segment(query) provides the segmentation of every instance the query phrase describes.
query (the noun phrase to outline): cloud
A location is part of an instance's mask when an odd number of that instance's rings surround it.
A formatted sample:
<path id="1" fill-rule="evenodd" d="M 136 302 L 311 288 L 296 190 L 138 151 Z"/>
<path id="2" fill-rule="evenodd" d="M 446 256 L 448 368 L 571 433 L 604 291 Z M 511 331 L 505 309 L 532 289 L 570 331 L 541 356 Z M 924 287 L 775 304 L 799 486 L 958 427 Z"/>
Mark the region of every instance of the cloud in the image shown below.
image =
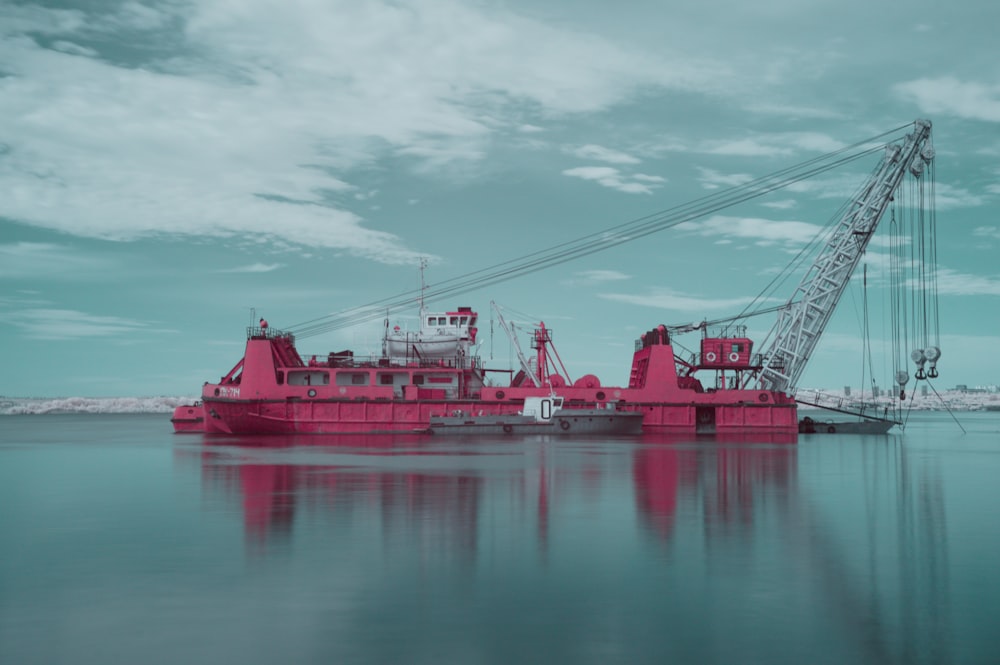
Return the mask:
<path id="1" fill-rule="evenodd" d="M 589 166 L 569 169 L 562 171 L 563 175 L 596 182 L 601 185 L 626 193 L 638 193 L 649 194 L 665 180 L 656 176 L 641 174 L 632 175 L 624 174 L 615 168 L 602 166 Z"/>
<path id="2" fill-rule="evenodd" d="M 937 273 L 938 295 L 967 296 L 1000 296 L 1000 277 L 987 275 L 974 275 L 962 273 L 949 268 L 940 268 Z"/>
<path id="3" fill-rule="evenodd" d="M 573 280 L 567 280 L 566 284 L 583 285 L 591 285 L 628 280 L 631 279 L 631 276 L 616 270 L 598 269 L 576 272 Z"/>
<path id="4" fill-rule="evenodd" d="M 963 81 L 951 76 L 934 78 L 922 78 L 894 85 L 893 90 L 900 96 L 914 103 L 925 113 L 951 115 L 967 119 L 991 122 L 1000 122 L 1000 85 Z"/>
<path id="5" fill-rule="evenodd" d="M 572 154 L 582 159 L 594 160 L 617 164 L 639 164 L 641 160 L 633 156 L 597 145 L 589 144 L 572 150 Z"/>
<path id="6" fill-rule="evenodd" d="M 109 269 L 109 263 L 102 258 L 82 255 L 67 247 L 49 243 L 18 242 L 7 244 L 0 244 L 0 278 L 17 279 L 33 279 L 42 278 L 63 279 L 67 278 L 76 280 L 97 275 Z"/>
<path id="7" fill-rule="evenodd" d="M 715 140 L 703 142 L 696 151 L 715 155 L 761 157 L 788 156 L 801 152 L 814 152 L 825 153 L 834 151 L 843 147 L 842 143 L 824 134 L 813 132 L 794 132 L 786 133 L 759 134 L 750 137 L 730 140 Z"/>
<path id="8" fill-rule="evenodd" d="M 966 207 L 977 207 L 986 204 L 986 199 L 982 196 L 972 193 L 966 189 L 939 182 L 935 186 L 935 204 L 938 209 L 950 209 Z"/>
<path id="9" fill-rule="evenodd" d="M 761 203 L 762 206 L 781 210 L 787 210 L 796 207 L 797 203 L 794 199 L 783 199 L 785 200 L 766 202 Z"/>
<path id="10" fill-rule="evenodd" d="M 699 181 L 704 189 L 717 189 L 721 187 L 735 187 L 751 181 L 755 178 L 748 174 L 723 174 L 715 170 L 703 167 L 697 167 L 700 174 Z"/>
<path id="11" fill-rule="evenodd" d="M 742 307 L 754 301 L 754 297 L 748 297 L 721 299 L 703 298 L 686 294 L 681 294 L 669 289 L 654 289 L 642 294 L 638 293 L 600 293 L 599 297 L 609 300 L 636 305 L 696 314 L 707 311 Z"/>
<path id="12" fill-rule="evenodd" d="M 745 218 L 722 216 L 714 216 L 706 220 L 682 223 L 675 227 L 676 231 L 691 233 L 706 237 L 720 237 L 731 240 L 738 239 L 750 240 L 761 246 L 772 246 L 776 245 L 797 246 L 803 245 L 814 239 L 822 228 L 816 225 L 797 221 L 778 221 L 759 218 Z"/>
<path id="13" fill-rule="evenodd" d="M 994 226 L 983 226 L 973 229 L 973 235 L 977 237 L 983 237 L 996 240 L 1000 240 L 1000 227 Z"/>
<path id="14" fill-rule="evenodd" d="M 216 272 L 222 273 L 263 273 L 275 271 L 283 267 L 285 265 L 280 263 L 272 264 L 253 263 L 249 265 L 236 267 L 228 269 L 221 269 Z"/>
<path id="15" fill-rule="evenodd" d="M 832 109 L 824 107 L 812 107 L 788 104 L 778 104 L 770 102 L 764 103 L 749 103 L 746 108 L 749 112 L 765 115 L 775 115 L 800 119 L 804 118 L 833 120 L 843 118 L 842 114 Z"/>
<path id="16" fill-rule="evenodd" d="M 38 308 L 7 313 L 8 322 L 22 329 L 32 338 L 48 340 L 65 340 L 87 338 L 116 336 L 134 333 L 141 330 L 146 335 L 149 331 L 149 324 L 119 317 L 93 315 L 75 310 L 61 309 L 46 309 Z"/>
<path id="17" fill-rule="evenodd" d="M 344 205 L 336 194 L 355 191 L 357 171 L 394 155 L 428 178 L 472 173 L 497 134 L 535 132 L 540 126 L 524 121 L 525 109 L 538 118 L 599 111 L 628 100 L 639 90 L 714 88 L 713 67 L 680 57 L 668 67 L 663 57 L 615 45 L 606 39 L 485 5 L 436 0 L 410 5 L 387 2 L 274 3 L 206 1 L 152 7 L 131 1 L 82 12 L 0 4 L 0 116 L 7 144 L 0 154 L 0 216 L 60 232 L 117 241 L 167 235 L 263 240 L 337 249 L 384 263 L 414 263 L 427 252 L 409 248 L 403 239 L 378 228 Z M 649 193 L 658 176 L 601 177 L 602 184 L 630 193 Z M 135 60 L 119 66 L 121 30 L 149 46 L 129 53 Z M 628 155 L 590 145 L 593 156 L 632 164 Z"/>

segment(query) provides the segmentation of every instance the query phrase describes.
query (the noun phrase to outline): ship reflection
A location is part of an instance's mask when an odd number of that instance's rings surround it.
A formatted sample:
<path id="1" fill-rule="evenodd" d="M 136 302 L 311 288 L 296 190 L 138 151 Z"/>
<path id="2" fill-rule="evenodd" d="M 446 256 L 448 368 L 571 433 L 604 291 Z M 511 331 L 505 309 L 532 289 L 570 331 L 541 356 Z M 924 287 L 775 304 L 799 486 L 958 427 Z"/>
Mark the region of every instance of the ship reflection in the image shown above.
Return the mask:
<path id="1" fill-rule="evenodd" d="M 433 450 L 420 448 L 418 438 L 357 435 L 326 439 L 315 436 L 281 436 L 213 440 L 201 453 L 203 482 L 211 489 L 240 499 L 247 548 L 256 553 L 278 549 L 290 543 L 295 525 L 305 520 L 321 525 L 340 516 L 374 512 L 388 541 L 404 538 L 421 540 L 432 548 L 447 549 L 469 562 L 475 555 L 475 537 L 481 479 L 473 475 L 443 471 L 416 471 L 410 463 L 406 469 L 384 470 L 394 458 L 440 454 Z"/>
<path id="2" fill-rule="evenodd" d="M 680 503 L 684 503 L 684 513 L 690 515 L 700 513 L 704 528 L 710 532 L 736 533 L 750 526 L 754 518 L 755 503 L 765 494 L 786 495 L 790 479 L 794 476 L 796 457 L 794 438 L 787 435 L 759 435 L 754 437 L 713 438 L 705 441 L 692 442 L 690 438 L 644 437 L 644 445 L 635 451 L 632 470 L 637 508 L 641 518 L 650 531 L 665 539 L 670 539 L 675 527 Z"/>
<path id="3" fill-rule="evenodd" d="M 466 585 L 513 560 L 550 570 L 571 563 L 586 571 L 601 559 L 567 543 L 600 545 L 610 532 L 623 539 L 626 557 L 653 556 L 690 575 L 703 600 L 691 606 L 705 621 L 747 621 L 728 600 L 750 593 L 808 608 L 802 622 L 817 621 L 862 662 L 947 662 L 951 653 L 947 538 L 941 473 L 892 440 L 829 440 L 822 446 L 791 445 L 783 438 L 712 440 L 650 436 L 629 440 L 588 442 L 534 438 L 442 443 L 425 439 L 358 435 L 328 441 L 317 437 L 228 440 L 199 448 L 204 489 L 240 507 L 248 553 L 262 556 L 319 545 L 331 552 L 356 545 L 354 555 L 392 563 L 391 570 L 419 570 L 420 575 L 459 575 Z M 620 530 L 630 505 L 638 526 L 633 543 Z M 534 564 L 517 557 L 532 549 L 538 554 Z"/>
<path id="4" fill-rule="evenodd" d="M 784 494 L 794 471 L 796 449 L 787 436 L 773 434 L 767 438 L 701 441 L 657 435 L 629 441 L 630 445 L 602 444 L 570 450 L 540 437 L 527 438 L 518 445 L 509 443 L 429 445 L 426 438 L 357 435 L 326 438 L 311 436 L 214 439 L 201 450 L 203 483 L 240 501 L 247 544 L 257 548 L 287 541 L 304 506 L 311 515 L 366 511 L 376 507 L 384 535 L 392 536 L 417 529 L 436 529 L 435 540 L 450 543 L 465 560 L 474 556 L 484 495 L 518 508 L 517 521 L 532 523 L 540 552 L 547 550 L 554 518 L 578 501 L 599 502 L 626 483 L 631 487 L 641 525 L 665 538 L 671 537 L 680 501 L 697 502 L 707 529 L 728 531 L 752 526 L 756 499 L 766 494 Z"/>

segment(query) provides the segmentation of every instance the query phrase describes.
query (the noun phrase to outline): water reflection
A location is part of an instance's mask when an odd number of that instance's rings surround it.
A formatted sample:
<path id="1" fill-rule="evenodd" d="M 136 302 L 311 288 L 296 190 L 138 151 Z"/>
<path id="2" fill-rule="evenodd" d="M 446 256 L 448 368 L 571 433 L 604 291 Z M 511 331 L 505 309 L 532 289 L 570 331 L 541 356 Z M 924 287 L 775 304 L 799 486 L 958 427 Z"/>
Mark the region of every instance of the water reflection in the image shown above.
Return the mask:
<path id="1" fill-rule="evenodd" d="M 544 588 L 549 577 L 588 590 L 592 605 L 541 592 L 531 598 L 534 615 L 591 625 L 626 602 L 631 618 L 602 639 L 670 641 L 695 662 L 737 662 L 741 650 L 774 655 L 758 662 L 805 662 L 819 649 L 827 655 L 812 662 L 932 663 L 953 661 L 947 528 L 941 469 L 893 439 L 832 439 L 790 446 L 787 439 L 718 441 L 660 437 L 606 441 L 547 440 L 540 437 L 439 443 L 428 439 L 355 436 L 331 441 L 314 437 L 216 441 L 199 450 L 204 487 L 240 508 L 247 551 L 259 559 L 280 550 L 336 549 L 353 542 L 366 560 L 355 561 L 356 573 L 378 589 L 372 596 L 391 604 L 389 587 L 411 583 L 411 575 L 436 580 L 444 613 L 490 613 L 485 606 L 465 607 L 466 598 L 447 591 L 457 578 L 486 598 L 506 593 L 483 585 L 505 586 L 527 578 Z M 597 581 L 611 571 L 631 577 L 625 586 Z M 660 628 L 655 616 L 670 616 L 686 627 Z M 660 629 L 672 637 L 648 637 Z"/>
<path id="2" fill-rule="evenodd" d="M 386 546 L 391 549 L 397 541 L 421 541 L 428 547 L 445 550 L 468 562 L 474 558 L 476 546 L 476 522 L 483 478 L 466 471 L 421 471 L 412 458 L 443 455 L 440 450 L 419 447 L 419 439 L 357 435 L 338 438 L 334 441 L 292 436 L 225 440 L 205 447 L 201 455 L 204 482 L 241 501 L 245 537 L 250 550 L 259 553 L 289 544 L 299 512 L 305 512 L 308 520 L 323 523 L 326 517 L 342 514 L 377 512 Z M 380 468 L 388 465 L 404 467 L 387 470 Z M 400 465 L 395 464 L 396 459 L 406 460 Z"/>
<path id="3" fill-rule="evenodd" d="M 702 522 L 708 536 L 739 536 L 752 526 L 755 508 L 764 495 L 785 497 L 794 472 L 796 447 L 787 445 L 786 437 L 767 439 L 761 437 L 751 443 L 743 441 L 687 445 L 660 441 L 658 445 L 648 441 L 634 452 L 633 477 L 638 510 L 651 531 L 666 539 L 671 537 L 677 515 L 678 502 L 687 500 L 689 509 L 702 511 Z"/>

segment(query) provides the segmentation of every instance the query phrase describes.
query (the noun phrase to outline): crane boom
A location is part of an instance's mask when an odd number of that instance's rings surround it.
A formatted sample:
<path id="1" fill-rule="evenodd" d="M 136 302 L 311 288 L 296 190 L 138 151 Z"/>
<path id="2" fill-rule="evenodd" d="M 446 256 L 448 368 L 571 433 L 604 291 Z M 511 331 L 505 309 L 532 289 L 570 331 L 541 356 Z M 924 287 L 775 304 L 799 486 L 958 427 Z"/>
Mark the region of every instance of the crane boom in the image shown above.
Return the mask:
<path id="1" fill-rule="evenodd" d="M 931 121 L 919 119 L 914 122 L 914 129 L 901 144 L 888 145 L 883 159 L 837 223 L 827 242 L 779 315 L 774 327 L 767 337 L 772 340 L 763 353 L 764 363 L 757 380 L 761 389 L 792 392 L 842 295 L 878 224 L 907 172 L 919 177 L 934 155 L 931 139 Z"/>

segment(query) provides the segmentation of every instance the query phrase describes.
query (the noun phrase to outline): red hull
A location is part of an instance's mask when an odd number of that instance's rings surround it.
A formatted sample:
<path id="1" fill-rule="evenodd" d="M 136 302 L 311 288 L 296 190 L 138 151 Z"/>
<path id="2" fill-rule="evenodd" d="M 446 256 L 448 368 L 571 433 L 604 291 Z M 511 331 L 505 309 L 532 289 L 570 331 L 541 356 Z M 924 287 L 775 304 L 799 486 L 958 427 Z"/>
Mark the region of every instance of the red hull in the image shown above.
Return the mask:
<path id="1" fill-rule="evenodd" d="M 520 402 L 438 401 L 391 402 L 364 400 L 294 400 L 290 401 L 213 399 L 205 398 L 204 432 L 223 434 L 289 434 L 412 433 L 425 430 L 432 416 L 450 414 L 459 409 L 466 413 L 489 415 L 516 414 L 520 409 Z M 632 404 L 625 402 L 617 404 L 620 410 L 644 412 L 643 430 L 649 432 L 696 433 L 786 432 L 798 433 L 797 405 L 793 402 L 781 404 L 737 403 L 713 403 L 709 405 L 693 403 Z M 698 423 L 699 409 L 714 409 L 715 423 Z M 582 403 L 580 408 L 595 408 L 595 404 Z"/>
<path id="2" fill-rule="evenodd" d="M 174 420 L 176 431 L 203 431 L 209 434 L 299 434 L 411 433 L 426 430 L 432 417 L 451 415 L 458 411 L 471 415 L 514 415 L 523 408 L 525 397 L 546 396 L 557 390 L 570 409 L 612 409 L 643 413 L 643 431 L 686 434 L 798 433 L 797 405 L 791 396 L 771 391 L 732 389 L 707 390 L 689 373 L 679 377 L 672 348 L 664 335 L 636 350 L 629 387 L 604 387 L 590 374 L 572 384 L 533 386 L 514 380 L 510 386 L 489 386 L 475 358 L 453 363 L 394 363 L 391 359 L 331 361 L 306 366 L 298 355 L 291 336 L 252 329 L 244 358 L 219 383 L 203 385 L 202 404 L 178 408 Z M 204 418 L 199 429 L 195 419 L 198 414 Z"/>
<path id="3" fill-rule="evenodd" d="M 204 416 L 205 412 L 202 403 L 192 405 L 184 405 L 175 408 L 171 422 L 173 423 L 175 432 L 180 433 L 194 433 L 206 431 Z"/>

